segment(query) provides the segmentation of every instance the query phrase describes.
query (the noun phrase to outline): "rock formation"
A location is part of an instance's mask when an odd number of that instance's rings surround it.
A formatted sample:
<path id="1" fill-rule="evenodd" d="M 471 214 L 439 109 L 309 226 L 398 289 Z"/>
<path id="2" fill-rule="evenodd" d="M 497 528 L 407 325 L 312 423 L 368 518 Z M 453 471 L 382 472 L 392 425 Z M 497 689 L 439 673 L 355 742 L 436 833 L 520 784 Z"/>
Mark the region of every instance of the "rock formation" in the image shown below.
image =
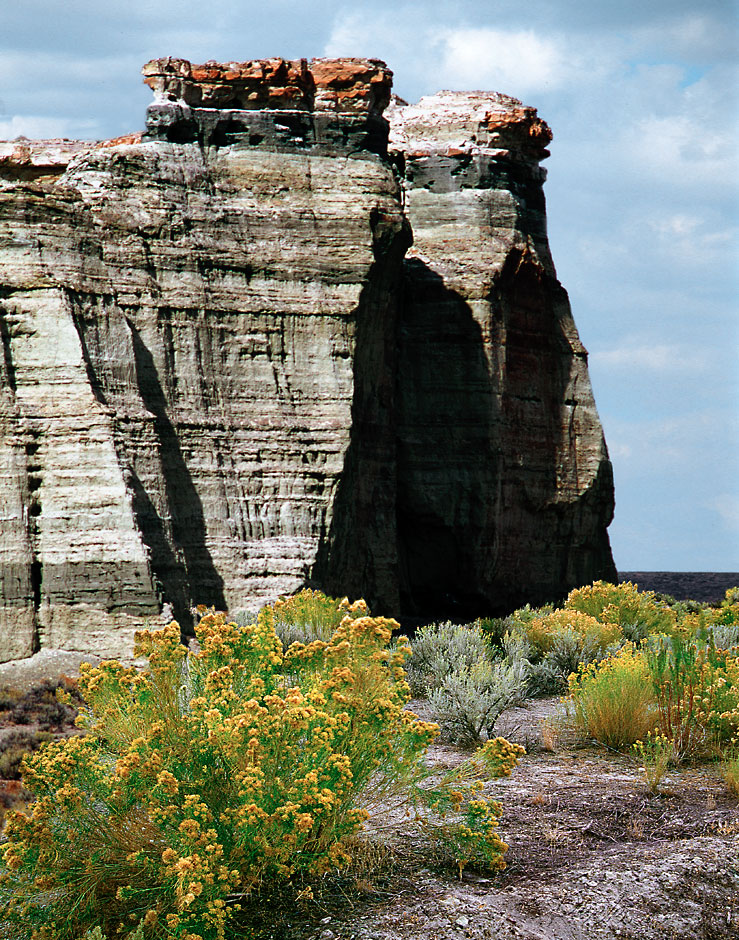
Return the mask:
<path id="1" fill-rule="evenodd" d="M 580 585 L 602 576 L 615 581 L 606 529 L 612 513 L 613 478 L 587 372 L 587 354 L 578 337 L 566 293 L 558 281 L 548 248 L 541 162 L 552 134 L 534 110 L 503 94 L 442 92 L 413 106 L 394 106 L 391 115 L 391 144 L 401 164 L 407 214 L 415 237 L 405 263 L 405 296 L 401 307 L 398 373 L 398 526 L 404 604 L 411 609 L 479 610 L 552 600 L 568 585 Z"/>
<path id="2" fill-rule="evenodd" d="M 610 467 L 587 376 L 586 359 L 547 249 L 541 169 L 550 133 L 533 110 L 500 95 L 443 93 L 413 106 L 391 105 L 391 150 L 383 112 L 389 102 L 392 73 L 379 60 L 271 60 L 198 66 L 161 58 L 142 70 L 155 95 L 145 133 L 98 144 L 65 141 L 0 143 L 0 660 L 23 656 L 42 646 L 128 655 L 134 630 L 168 606 L 187 628 L 193 602 L 246 610 L 307 583 L 367 599 L 380 612 L 421 616 L 470 615 L 548 599 L 595 577 L 615 577 L 606 531 L 614 507 Z"/>

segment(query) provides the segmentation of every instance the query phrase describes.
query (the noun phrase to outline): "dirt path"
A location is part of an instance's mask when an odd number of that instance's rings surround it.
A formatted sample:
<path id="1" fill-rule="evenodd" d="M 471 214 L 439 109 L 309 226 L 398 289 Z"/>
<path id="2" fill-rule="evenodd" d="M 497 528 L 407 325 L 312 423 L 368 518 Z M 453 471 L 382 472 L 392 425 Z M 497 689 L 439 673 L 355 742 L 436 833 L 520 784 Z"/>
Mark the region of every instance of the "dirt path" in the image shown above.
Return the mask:
<path id="1" fill-rule="evenodd" d="M 301 937 L 343 940 L 445 940 L 451 938 L 482 940 L 720 940 L 739 937 L 739 804 L 728 792 L 716 768 L 687 769 L 668 774 L 657 797 L 648 793 L 636 763 L 628 757 L 578 745 L 563 735 L 562 750 L 543 751 L 539 727 L 557 711 L 558 699 L 547 699 L 510 711 L 501 718 L 498 730 L 530 751 L 510 778 L 487 785 L 486 793 L 503 801 L 502 834 L 509 845 L 507 871 L 493 877 L 467 870 L 460 881 L 451 865 L 414 865 L 409 854 L 397 867 L 395 888 L 376 888 L 383 898 L 368 896 L 311 930 Z M 444 765 L 461 760 L 465 754 L 450 746 L 436 745 L 432 757 Z M 264 937 L 282 938 L 290 935 L 266 932 Z"/>

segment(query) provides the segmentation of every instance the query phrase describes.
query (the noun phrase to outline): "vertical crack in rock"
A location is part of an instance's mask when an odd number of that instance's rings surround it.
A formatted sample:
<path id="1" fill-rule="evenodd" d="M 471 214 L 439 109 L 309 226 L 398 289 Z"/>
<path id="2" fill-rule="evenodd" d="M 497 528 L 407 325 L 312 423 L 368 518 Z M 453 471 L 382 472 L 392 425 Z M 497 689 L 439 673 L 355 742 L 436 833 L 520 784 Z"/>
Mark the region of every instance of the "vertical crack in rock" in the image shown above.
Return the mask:
<path id="1" fill-rule="evenodd" d="M 4 383 L 7 389 L 14 395 L 16 390 L 16 384 L 15 369 L 12 358 L 10 335 L 5 316 L 2 308 L 0 305 L 0 342 L 2 343 L 4 372 L 3 373 Z"/>

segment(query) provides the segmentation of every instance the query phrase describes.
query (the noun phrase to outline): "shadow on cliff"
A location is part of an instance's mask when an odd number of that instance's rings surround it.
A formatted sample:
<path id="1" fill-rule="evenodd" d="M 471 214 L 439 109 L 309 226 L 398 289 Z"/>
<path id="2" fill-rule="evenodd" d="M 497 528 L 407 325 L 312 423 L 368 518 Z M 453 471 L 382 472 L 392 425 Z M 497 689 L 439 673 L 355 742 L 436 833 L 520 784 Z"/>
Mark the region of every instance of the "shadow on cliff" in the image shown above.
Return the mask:
<path id="1" fill-rule="evenodd" d="M 500 448 L 496 432 L 499 422 L 499 402 L 481 328 L 465 298 L 447 285 L 442 277 L 420 258 L 410 258 L 404 264 L 404 296 L 399 324 L 396 392 L 397 486 L 396 518 L 402 613 L 416 617 L 468 619 L 490 610 L 493 602 L 487 591 L 495 575 L 498 527 L 496 520 L 501 482 Z"/>
<path id="2" fill-rule="evenodd" d="M 490 289 L 488 319 L 481 325 L 467 300 L 419 257 L 404 260 L 401 299 L 394 304 L 375 287 L 367 286 L 358 309 L 351 439 L 334 502 L 333 522 L 321 541 L 313 582 L 332 593 L 365 597 L 375 611 L 424 620 L 446 618 L 461 620 L 504 614 L 525 603 L 543 604 L 596 577 L 615 578 L 603 517 L 603 499 L 609 488 L 610 463 L 603 461 L 591 485 L 575 499 L 562 498 L 561 464 L 572 471 L 577 486 L 577 441 L 568 418 L 571 357 L 586 354 L 572 349 L 563 326 L 569 307 L 565 289 L 532 258 L 514 249 Z M 383 330 L 397 338 L 389 349 Z"/>
<path id="3" fill-rule="evenodd" d="M 130 339 L 137 388 L 143 405 L 154 417 L 154 429 L 169 520 L 163 518 L 133 467 L 134 461 L 125 446 L 126 432 L 116 435 L 116 451 L 122 464 L 127 489 L 131 496 L 134 519 L 148 553 L 154 585 L 160 600 L 170 604 L 174 615 L 186 635 L 192 630 L 191 606 L 194 601 L 225 610 L 222 579 L 216 570 L 206 544 L 206 529 L 203 507 L 182 454 L 176 431 L 167 415 L 167 403 L 153 358 L 137 330 L 127 317 L 117 321 Z M 76 311 L 74 318 L 91 390 L 98 401 L 106 407 L 112 407 L 109 398 L 115 397 L 108 385 L 115 387 L 116 380 L 107 360 L 97 361 L 91 350 L 89 326 L 83 314 L 88 297 L 70 292 L 70 299 Z M 106 348 L 98 336 L 92 335 L 92 349 Z"/>
<path id="4" fill-rule="evenodd" d="M 501 400 L 501 438 L 506 486 L 504 495 L 507 547 L 501 547 L 501 578 L 509 587 L 509 607 L 525 603 L 542 604 L 561 600 L 570 589 L 601 579 L 616 582 L 617 576 L 606 528 L 613 515 L 613 479 L 611 462 L 601 457 L 595 476 L 585 486 L 582 474 L 588 472 L 589 450 L 602 447 L 602 432 L 576 416 L 588 405 L 591 393 L 578 390 L 579 364 L 586 369 L 587 353 L 577 338 L 567 293 L 553 273 L 549 273 L 528 249 L 511 249 L 488 297 L 504 332 L 504 394 Z M 521 574 L 517 573 L 518 557 L 527 557 Z"/>
<path id="5" fill-rule="evenodd" d="M 491 602 L 484 589 L 485 574 L 495 567 L 495 501 L 489 498 L 499 487 L 499 454 L 494 432 L 498 407 L 480 327 L 463 297 L 446 286 L 442 278 L 421 260 L 411 259 L 388 273 L 388 265 L 376 264 L 358 305 L 351 438 L 335 497 L 331 525 L 323 534 L 311 582 L 331 593 L 365 598 L 375 612 L 420 618 L 471 617 L 490 610 Z"/>
<path id="6" fill-rule="evenodd" d="M 332 505 L 331 524 L 322 527 L 316 558 L 308 582 L 331 594 L 365 599 L 377 614 L 398 614 L 401 608 L 398 578 L 398 560 L 396 526 L 395 387 L 397 364 L 396 333 L 401 292 L 403 258 L 412 241 L 410 227 L 404 216 L 383 213 L 377 208 L 370 213 L 374 258 L 355 311 L 354 379 L 350 439 Z"/>
<path id="7" fill-rule="evenodd" d="M 126 318 L 132 341 L 136 377 L 143 404 L 154 417 L 167 505 L 170 512 L 172 537 L 174 545 L 170 547 L 164 523 L 141 483 L 134 477 L 133 482 L 134 509 L 144 539 L 150 550 L 153 570 L 161 583 L 165 600 L 172 604 L 175 617 L 183 628 L 191 626 L 190 601 L 226 610 L 222 579 L 216 569 L 206 543 L 206 527 L 203 506 L 182 453 L 177 433 L 167 413 L 167 402 L 153 357 L 134 325 Z M 183 576 L 182 564 L 186 574 L 186 582 Z"/>

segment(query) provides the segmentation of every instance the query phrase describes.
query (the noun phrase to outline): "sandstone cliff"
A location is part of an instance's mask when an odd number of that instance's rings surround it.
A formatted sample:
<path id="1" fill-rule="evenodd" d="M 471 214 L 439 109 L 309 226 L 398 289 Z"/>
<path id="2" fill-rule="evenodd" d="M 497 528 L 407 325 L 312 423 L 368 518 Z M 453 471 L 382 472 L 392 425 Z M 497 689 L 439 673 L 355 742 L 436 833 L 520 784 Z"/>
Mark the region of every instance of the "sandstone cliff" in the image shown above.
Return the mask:
<path id="1" fill-rule="evenodd" d="M 606 531 L 614 506 L 610 466 L 589 385 L 586 360 L 547 249 L 540 161 L 550 134 L 532 110 L 499 95 L 440 95 L 412 107 L 391 106 L 392 150 L 383 113 L 390 99 L 391 73 L 378 60 L 269 60 L 199 66 L 163 58 L 143 67 L 155 95 L 144 133 L 98 145 L 65 141 L 0 143 L 0 659 L 26 655 L 43 646 L 128 654 L 133 630 L 168 606 L 185 625 L 193 602 L 247 609 L 308 583 L 366 598 L 381 611 L 421 615 L 470 614 L 546 599 L 594 577 L 615 577 Z"/>

